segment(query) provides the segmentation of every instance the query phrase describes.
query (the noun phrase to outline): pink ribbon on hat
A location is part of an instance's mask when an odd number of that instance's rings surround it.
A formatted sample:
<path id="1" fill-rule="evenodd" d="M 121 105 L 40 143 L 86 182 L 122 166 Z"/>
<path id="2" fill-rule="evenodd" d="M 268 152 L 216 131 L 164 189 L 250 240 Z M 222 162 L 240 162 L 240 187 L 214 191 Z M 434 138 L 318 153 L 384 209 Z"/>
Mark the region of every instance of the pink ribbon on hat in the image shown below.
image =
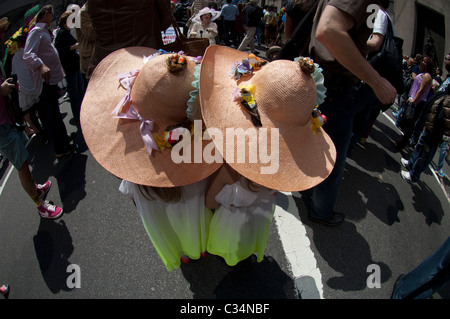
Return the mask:
<path id="1" fill-rule="evenodd" d="M 159 149 L 153 137 L 152 133 L 154 126 L 154 121 L 150 119 L 145 119 L 139 114 L 131 103 L 131 89 L 139 73 L 139 70 L 134 70 L 127 73 L 118 75 L 121 85 L 126 89 L 126 93 L 113 111 L 112 114 L 114 118 L 136 120 L 140 121 L 140 132 L 143 141 L 150 155 L 151 155 L 153 149 L 158 151 Z M 129 106 L 127 113 L 120 113 L 121 108 Z"/>

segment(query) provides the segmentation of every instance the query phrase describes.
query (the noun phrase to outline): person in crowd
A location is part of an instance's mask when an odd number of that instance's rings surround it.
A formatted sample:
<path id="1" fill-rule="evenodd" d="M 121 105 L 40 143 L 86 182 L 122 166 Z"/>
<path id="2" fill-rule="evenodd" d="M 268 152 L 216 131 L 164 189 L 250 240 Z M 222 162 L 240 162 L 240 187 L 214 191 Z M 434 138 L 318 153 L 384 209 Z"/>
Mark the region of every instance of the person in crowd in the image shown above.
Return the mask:
<path id="1" fill-rule="evenodd" d="M 443 170 L 444 163 L 447 156 L 449 152 L 449 139 L 445 137 L 444 136 L 444 140 L 440 148 L 440 154 L 437 166 L 436 165 L 436 170 L 437 174 L 441 177 L 445 177 L 446 176 Z M 442 83 L 438 91 L 439 92 L 448 92 L 450 81 L 450 53 L 449 53 L 444 57 L 445 63 L 445 68 L 447 72 L 447 76 L 445 80 L 444 79 Z"/>
<path id="2" fill-rule="evenodd" d="M 173 9 L 173 14 L 177 24 L 180 28 L 181 29 L 183 34 L 187 36 L 188 30 L 188 23 L 190 16 L 190 8 L 191 4 L 189 0 L 178 0 L 177 2 L 176 0 L 174 11 Z"/>
<path id="3" fill-rule="evenodd" d="M 394 285 L 394 288 L 390 299 L 426 299 L 432 297 L 432 295 L 449 283 L 450 279 L 450 237 L 434 252 L 408 274 L 399 276 Z"/>
<path id="4" fill-rule="evenodd" d="M 67 84 L 67 91 L 69 95 L 72 114 L 79 134 L 81 133 L 80 118 L 80 111 L 82 102 L 85 92 L 85 83 L 84 83 L 80 67 L 80 57 L 78 53 L 79 43 L 71 34 L 71 30 L 67 24 L 67 20 L 72 13 L 73 12 L 67 11 L 60 16 L 58 23 L 59 29 L 55 38 L 55 47 L 58 51 L 61 63 L 65 72 L 65 77 Z"/>
<path id="5" fill-rule="evenodd" d="M 236 47 L 238 46 L 237 42 L 236 25 L 236 20 L 240 13 L 236 5 L 232 4 L 232 0 L 227 0 L 227 3 L 223 6 L 220 14 L 223 20 L 224 38 L 224 44 L 229 47 L 230 41 Z"/>
<path id="6" fill-rule="evenodd" d="M 274 45 L 276 40 L 277 35 L 278 23 L 278 17 L 275 6 L 269 6 L 269 10 L 265 13 L 264 18 L 265 26 L 264 33 L 264 37 L 266 49 L 268 49 Z"/>
<path id="7" fill-rule="evenodd" d="M 238 49 L 240 51 L 245 51 L 249 46 L 251 53 L 258 54 L 260 53 L 255 49 L 255 37 L 256 29 L 258 28 L 263 17 L 263 10 L 258 5 L 258 0 L 250 0 L 249 5 L 245 6 L 243 13 L 242 20 L 244 25 L 245 31 L 245 36 L 240 45 Z"/>
<path id="8" fill-rule="evenodd" d="M 315 3 L 320 0 L 288 0 L 285 5 L 286 18 L 285 21 L 285 35 L 286 39 L 289 39 L 299 22 L 301 21 L 308 11 L 312 8 Z"/>
<path id="9" fill-rule="evenodd" d="M 397 100 L 398 108 L 393 113 L 394 118 L 395 116 L 396 122 L 396 126 L 399 126 L 399 122 L 406 106 L 406 102 L 409 97 L 409 92 L 412 86 L 413 82 L 413 77 L 412 73 L 415 66 L 415 60 L 411 57 L 407 57 L 404 63 L 403 75 L 404 93 L 398 96 Z"/>
<path id="10" fill-rule="evenodd" d="M 191 30 L 194 24 L 193 18 L 196 17 L 196 16 L 199 12 L 201 10 L 204 8 L 209 7 L 209 1 L 207 0 L 194 0 L 189 8 L 188 13 L 189 11 L 189 19 L 187 23 L 188 28 L 187 33 L 188 35 Z"/>
<path id="11" fill-rule="evenodd" d="M 348 147 L 351 139 L 354 116 L 360 106 L 355 103 L 353 92 L 355 84 L 362 80 L 370 86 L 381 103 L 386 104 L 392 104 L 395 100 L 397 93 L 394 87 L 384 78 L 380 76 L 366 60 L 367 40 L 373 31 L 366 23 L 368 18 L 367 7 L 371 4 L 378 4 L 378 1 L 360 1 L 326 0 L 319 3 L 312 31 L 310 47 L 311 57 L 324 69 L 325 85 L 327 92 L 325 101 L 320 107 L 321 112 L 329 118 L 324 127 L 325 131 L 329 134 L 337 149 L 337 159 L 332 173 L 326 180 L 313 189 L 309 214 L 309 220 L 329 226 L 337 226 L 343 223 L 345 219 L 345 215 L 334 210 L 344 171 Z"/>
<path id="12" fill-rule="evenodd" d="M 25 46 L 23 57 L 25 61 L 32 73 L 39 73 L 43 79 L 42 92 L 40 98 L 44 115 L 43 123 L 44 129 L 47 133 L 49 139 L 53 144 L 55 152 L 57 158 L 71 154 L 75 150 L 75 146 L 71 144 L 67 132 L 62 116 L 59 109 L 59 90 L 58 83 L 64 79 L 65 74 L 57 51 L 52 42 L 52 39 L 48 28 L 53 20 L 54 11 L 52 5 L 46 5 L 41 9 L 37 15 L 35 27 L 29 31 Z M 36 88 L 41 84 L 36 83 Z"/>
<path id="13" fill-rule="evenodd" d="M 188 38 L 205 38 L 209 39 L 209 44 L 216 44 L 216 38 L 218 34 L 217 24 L 212 21 L 216 20 L 220 16 L 220 12 L 213 9 L 208 8 L 204 8 L 200 10 L 193 20 L 194 23 L 188 34 Z"/>
<path id="14" fill-rule="evenodd" d="M 80 28 L 76 28 L 76 35 L 78 43 L 79 43 L 78 50 L 80 58 L 80 68 L 84 84 L 85 91 L 88 83 L 88 75 L 89 65 L 93 52 L 95 45 L 95 35 L 91 20 L 90 19 L 88 11 L 88 2 L 86 2 L 79 11 L 78 16 L 80 23 Z"/>
<path id="15" fill-rule="evenodd" d="M 42 130 L 40 126 L 39 121 L 36 115 L 36 111 L 40 109 L 40 99 L 39 97 L 42 91 L 42 79 L 37 72 L 32 73 L 23 59 L 24 48 L 26 41 L 27 33 L 23 33 L 17 37 L 17 44 L 19 49 L 13 57 L 12 62 L 12 73 L 17 75 L 19 86 L 18 95 L 19 103 L 23 116 L 25 122 L 30 131 L 26 135 L 31 136 L 34 134 L 40 134 Z"/>
<path id="16" fill-rule="evenodd" d="M 244 27 L 242 20 L 242 17 L 244 6 L 242 3 L 238 3 L 237 6 L 239 14 L 238 15 L 236 18 L 236 43 L 241 43 L 244 37 L 245 32 Z"/>
<path id="17" fill-rule="evenodd" d="M 383 107 L 375 95 L 373 90 L 367 84 L 361 83 L 356 92 L 355 97 L 356 103 L 366 105 L 361 112 L 355 115 L 353 127 L 353 136 L 349 147 L 348 154 L 350 154 L 357 142 L 364 143 L 367 139 L 374 124 Z M 380 9 L 375 20 L 371 37 L 367 42 L 369 56 L 378 53 L 381 49 L 390 24 L 393 29 L 394 35 L 396 35 L 396 31 L 392 20 L 387 11 L 390 4 L 390 0 L 379 0 Z"/>
<path id="18" fill-rule="evenodd" d="M 410 116 L 406 115 L 407 110 L 406 109 L 401 116 L 406 118 L 400 122 L 400 127 L 403 131 L 403 135 L 399 140 L 394 142 L 394 146 L 400 151 L 408 144 L 414 133 L 415 125 L 428 99 L 432 84 L 432 76 L 434 68 L 433 60 L 430 57 L 424 56 L 421 60 L 419 68 L 420 72 L 417 76 L 413 76 L 414 80 L 413 84 L 409 93 L 409 97 L 406 103 L 408 108 L 410 108 Z M 417 128 L 421 131 L 423 127 Z"/>
<path id="19" fill-rule="evenodd" d="M 39 215 L 43 218 L 55 219 L 61 217 L 63 213 L 62 208 L 52 204 L 45 199 L 51 187 L 51 182 L 48 181 L 43 184 L 36 184 L 30 170 L 28 160 L 29 154 L 25 146 L 26 142 L 26 137 L 16 129 L 9 117 L 7 110 L 7 98 L 13 90 L 17 89 L 16 85 L 9 83 L 12 78 L 4 79 L 0 74 L 0 151 L 18 171 L 19 179 L 23 188 L 36 205 Z M 0 40 L 3 40 L 4 34 L 9 24 L 5 18 L 0 19 Z M 0 61 L 0 66 L 2 65 L 2 61 Z"/>
<path id="20" fill-rule="evenodd" d="M 109 54 L 121 48 L 136 46 L 141 46 L 159 49 L 163 47 L 163 42 L 161 32 L 169 28 L 172 22 L 172 11 L 169 1 L 159 0 L 151 0 L 147 1 L 135 0 L 89 0 L 88 12 L 94 29 L 95 37 L 95 44 L 94 53 L 91 59 L 88 76 L 92 73 L 98 63 Z"/>

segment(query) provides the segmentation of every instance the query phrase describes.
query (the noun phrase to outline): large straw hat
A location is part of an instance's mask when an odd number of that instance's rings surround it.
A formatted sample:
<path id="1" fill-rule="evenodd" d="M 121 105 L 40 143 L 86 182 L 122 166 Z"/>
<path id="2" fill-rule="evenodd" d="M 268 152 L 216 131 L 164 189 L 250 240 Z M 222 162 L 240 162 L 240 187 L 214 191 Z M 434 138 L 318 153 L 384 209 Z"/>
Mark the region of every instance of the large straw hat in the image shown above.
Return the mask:
<path id="1" fill-rule="evenodd" d="M 190 97 L 189 93 L 194 90 L 192 86 L 194 70 L 196 63 L 187 56 L 185 68 L 177 72 L 170 72 L 167 66 L 168 59 L 174 58 L 174 54 L 157 55 L 157 50 L 141 47 L 131 47 L 118 50 L 107 56 L 96 68 L 92 75 L 81 109 L 81 124 L 85 140 L 95 159 L 108 171 L 120 178 L 137 184 L 161 187 L 181 186 L 197 182 L 209 176 L 219 168 L 222 163 L 194 163 L 194 141 L 191 148 L 191 163 L 175 163 L 172 159 L 170 147 L 162 150 L 153 148 L 155 139 L 151 140 L 154 132 L 162 138 L 167 127 L 183 122 L 186 117 L 186 103 Z M 117 115 L 134 114 L 134 119 L 117 118 L 112 114 L 113 110 Z M 118 74 L 122 79 L 119 84 Z M 125 87 L 129 88 L 128 95 Z M 152 59 L 143 59 L 144 56 Z"/>
<path id="2" fill-rule="evenodd" d="M 209 21 L 213 21 L 219 18 L 220 16 L 220 12 L 208 7 L 205 7 L 199 11 L 193 19 L 196 22 L 201 22 L 201 16 L 207 14 L 211 14 L 211 20 Z"/>
<path id="3" fill-rule="evenodd" d="M 239 173 L 252 181 L 269 188 L 284 191 L 300 191 L 314 187 L 327 178 L 333 169 L 336 157 L 336 150 L 330 137 L 320 127 L 315 132 L 311 126 L 311 117 L 316 105 L 316 85 L 313 77 L 302 70 L 297 62 L 281 60 L 268 63 L 252 74 L 242 76 L 238 81 L 229 71 L 238 63 L 249 58 L 246 53 L 226 47 L 212 45 L 207 50 L 203 59 L 200 72 L 200 103 L 204 122 L 207 128 L 219 129 L 224 137 L 229 129 L 257 129 L 259 138 L 265 134 L 264 128 L 268 130 L 266 154 L 270 154 L 272 145 L 270 132 L 277 129 L 279 133 L 278 148 L 275 148 L 279 165 L 278 171 L 267 174 L 261 169 L 270 165 L 260 159 L 252 164 L 247 153 L 244 163 L 239 163 L 238 155 L 243 149 L 249 150 L 249 137 L 246 137 L 245 145 L 235 142 L 231 148 L 229 139 L 219 141 L 211 136 L 226 162 Z M 254 124 L 250 115 L 236 98 L 236 87 L 253 85 L 255 90 L 253 96 L 259 111 L 262 128 Z M 227 159 L 227 152 L 234 152 L 234 160 Z M 258 153 L 263 145 L 259 139 Z"/>

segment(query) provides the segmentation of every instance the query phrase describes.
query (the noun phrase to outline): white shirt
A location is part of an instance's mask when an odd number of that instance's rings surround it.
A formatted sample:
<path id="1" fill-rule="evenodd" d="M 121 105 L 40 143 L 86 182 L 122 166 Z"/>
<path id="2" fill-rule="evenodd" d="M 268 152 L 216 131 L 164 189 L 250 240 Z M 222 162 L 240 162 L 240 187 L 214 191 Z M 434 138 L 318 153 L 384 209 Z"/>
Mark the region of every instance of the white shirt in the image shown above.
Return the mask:
<path id="1" fill-rule="evenodd" d="M 47 25 L 44 23 L 37 23 L 33 29 L 29 33 L 25 45 L 23 58 L 26 63 L 32 72 L 39 72 L 38 68 L 44 63 L 50 70 L 50 85 L 57 85 L 66 76 L 60 61 L 58 53 L 52 42 Z"/>
<path id="2" fill-rule="evenodd" d="M 19 49 L 12 59 L 12 72 L 17 74 L 19 84 L 20 88 L 20 92 L 28 95 L 39 96 L 42 90 L 42 84 L 43 80 L 39 72 L 31 72 L 31 71 L 23 59 L 24 49 L 20 47 Z"/>
<path id="3" fill-rule="evenodd" d="M 392 23 L 393 31 L 394 36 L 396 36 L 396 31 L 393 23 L 390 17 L 387 13 L 380 9 L 378 12 L 377 16 L 374 23 L 373 33 L 377 33 L 382 35 L 384 36 L 386 35 L 388 31 L 389 21 Z"/>

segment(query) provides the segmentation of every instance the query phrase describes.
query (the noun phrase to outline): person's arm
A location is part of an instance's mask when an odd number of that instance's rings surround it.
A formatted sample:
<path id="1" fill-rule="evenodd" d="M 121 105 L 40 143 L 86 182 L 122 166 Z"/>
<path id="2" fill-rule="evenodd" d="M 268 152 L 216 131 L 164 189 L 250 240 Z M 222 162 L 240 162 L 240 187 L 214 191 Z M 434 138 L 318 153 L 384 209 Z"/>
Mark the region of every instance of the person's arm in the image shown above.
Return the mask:
<path id="1" fill-rule="evenodd" d="M 213 22 L 211 22 L 209 26 L 206 30 L 209 34 L 210 37 L 214 38 L 218 35 L 218 31 L 217 24 Z"/>
<path id="2" fill-rule="evenodd" d="M 222 190 L 225 185 L 231 185 L 235 183 L 236 175 L 237 175 L 229 165 L 225 163 L 219 170 L 214 173 L 210 180 L 206 193 L 205 198 L 205 206 L 210 209 L 215 209 L 219 208 L 220 204 L 215 199 L 218 193 Z"/>
<path id="3" fill-rule="evenodd" d="M 384 40 L 385 36 L 381 34 L 377 33 L 373 33 L 371 38 L 367 41 L 367 44 L 369 49 L 369 53 L 377 52 L 381 50 Z"/>
<path id="4" fill-rule="evenodd" d="M 8 82 L 12 78 L 9 78 L 3 82 L 0 86 L 0 96 L 7 96 L 12 93 L 12 92 L 16 87 L 15 85 Z"/>
<path id="5" fill-rule="evenodd" d="M 352 17 L 334 6 L 328 5 L 322 14 L 316 33 L 316 37 L 338 61 L 343 66 L 353 74 L 366 83 L 371 87 L 382 104 L 392 104 L 395 100 L 397 93 L 395 88 L 373 68 L 361 54 L 350 36 L 348 32 L 354 25 L 354 21 Z"/>

